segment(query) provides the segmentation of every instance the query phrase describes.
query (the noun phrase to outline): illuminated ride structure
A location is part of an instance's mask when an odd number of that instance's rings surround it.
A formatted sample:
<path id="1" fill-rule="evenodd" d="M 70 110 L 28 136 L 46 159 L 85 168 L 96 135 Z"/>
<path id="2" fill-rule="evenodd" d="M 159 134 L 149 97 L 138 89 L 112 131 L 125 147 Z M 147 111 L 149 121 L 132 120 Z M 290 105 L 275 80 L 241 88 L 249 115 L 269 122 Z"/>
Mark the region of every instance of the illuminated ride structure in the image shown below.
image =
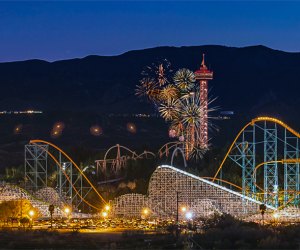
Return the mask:
<path id="1" fill-rule="evenodd" d="M 202 106 L 203 110 L 203 115 L 200 119 L 200 129 L 199 133 L 200 139 L 200 147 L 204 149 L 208 148 L 208 80 L 212 80 L 213 78 L 213 71 L 208 70 L 207 66 L 205 64 L 205 54 L 203 54 L 203 59 L 199 70 L 195 71 L 195 76 L 196 80 L 199 80 L 200 86 L 200 105 Z"/>
<path id="2" fill-rule="evenodd" d="M 249 197 L 259 200 L 277 209 L 278 208 L 291 204 L 299 206 L 299 165 L 300 161 L 299 154 L 299 142 L 300 134 L 283 122 L 275 118 L 269 117 L 258 117 L 245 125 L 235 138 L 215 175 L 212 179 L 214 182 L 218 177 L 223 180 L 222 173 L 222 168 L 231 163 L 241 168 L 241 180 L 242 194 Z"/>
<path id="3" fill-rule="evenodd" d="M 184 207 L 196 217 L 204 217 L 216 214 L 226 213 L 240 217 L 258 212 L 258 208 L 261 202 L 245 196 L 240 193 L 207 180 L 188 173 L 168 165 L 162 165 L 157 168 L 152 175 L 149 183 L 148 194 L 147 196 L 139 194 L 127 194 L 117 198 L 112 201 L 112 212 L 114 216 L 121 217 L 141 217 L 143 209 L 147 208 L 150 210 L 149 216 L 162 219 L 176 219 L 178 211 L 178 219 L 183 220 L 185 215 L 179 211 Z M 272 209 L 271 205 L 266 207 Z"/>
<path id="4" fill-rule="evenodd" d="M 119 197 L 113 201 L 113 211 L 116 216 L 141 216 L 142 207 L 148 207 L 153 217 L 166 218 L 176 218 L 181 206 L 194 213 L 197 217 L 210 215 L 214 213 L 227 213 L 240 217 L 248 217 L 259 212 L 259 204 L 266 204 L 268 211 L 284 211 L 287 207 L 294 208 L 299 213 L 299 166 L 299 142 L 300 134 L 283 122 L 277 119 L 269 117 L 257 117 L 243 127 L 234 140 L 215 175 L 211 177 L 198 177 L 173 167 L 164 165 L 157 168 L 150 179 L 147 196 L 129 194 Z M 222 169 L 229 167 L 234 170 L 239 177 L 239 182 L 235 183 L 230 179 L 232 172 L 227 177 Z M 134 206 L 134 201 L 139 200 Z M 179 217 L 184 215 L 179 212 Z M 133 211 L 141 211 L 139 214 Z M 125 207 L 130 207 L 129 211 Z"/>
<path id="5" fill-rule="evenodd" d="M 104 158 L 103 160 L 96 160 L 95 163 L 96 163 L 97 175 L 98 177 L 99 171 L 100 171 L 105 174 L 107 171 L 111 171 L 115 174 L 117 174 L 122 168 L 126 168 L 128 159 L 135 160 L 144 158 L 148 159 L 149 158 L 155 158 L 156 156 L 153 152 L 147 151 L 145 150 L 143 153 L 139 154 L 124 146 L 117 144 L 108 149 L 105 153 Z"/>
<path id="6" fill-rule="evenodd" d="M 62 208 L 67 205 L 73 209 L 71 210 L 76 212 L 85 211 L 92 211 L 85 208 L 91 208 L 96 212 L 102 211 L 103 205 L 107 203 L 97 189 L 92 183 L 87 176 L 87 172 L 92 170 L 92 175 L 98 174 L 98 170 L 104 172 L 109 171 L 116 174 L 124 167 L 126 167 L 127 160 L 131 159 L 135 160 L 145 158 L 152 158 L 156 155 L 149 151 L 138 154 L 128 148 L 118 144 L 109 148 L 106 152 L 103 160 L 96 160 L 96 171 L 92 168 L 79 166 L 61 149 L 55 145 L 49 142 L 41 140 L 33 140 L 27 145 L 25 145 L 25 190 L 37 198 L 44 200 L 58 207 Z M 91 204 L 87 198 L 90 195 L 98 200 L 97 204 Z M 116 156 L 112 159 L 112 155 L 116 150 Z"/>
<path id="7" fill-rule="evenodd" d="M 150 178 L 147 195 L 137 194 L 126 194 L 118 197 L 111 201 L 111 211 L 110 216 L 125 217 L 141 217 L 141 212 L 148 209 L 144 217 L 183 219 L 184 214 L 180 212 L 183 207 L 196 217 L 207 216 L 217 213 L 227 213 L 241 218 L 245 218 L 258 213 L 260 204 L 266 204 L 268 211 L 284 211 L 290 209 L 294 215 L 299 213 L 299 143 L 300 134 L 283 122 L 277 119 L 269 117 L 258 117 L 246 124 L 237 135 L 214 176 L 210 177 L 199 177 L 171 166 L 164 165 L 157 168 Z M 33 140 L 25 148 L 25 185 L 30 194 L 40 194 L 40 198 L 48 190 L 47 186 L 56 186 L 56 191 L 63 202 L 73 206 L 74 211 L 79 210 L 84 203 L 98 211 L 106 202 L 101 195 L 86 176 L 86 169 L 78 166 L 66 153 L 56 146 L 48 142 L 40 140 Z M 5 197 L 14 197 L 10 192 L 6 191 L 4 196 L 2 191 L 8 188 L 4 185 L 4 188 L 0 188 L 0 201 Z M 95 204 L 90 204 L 86 198 L 93 191 L 97 196 Z M 56 175 L 49 170 L 54 168 Z M 231 171 L 222 171 L 227 167 Z M 52 202 L 50 198 L 46 202 Z"/>
<path id="8" fill-rule="evenodd" d="M 46 200 L 50 202 L 49 198 L 45 199 L 45 196 L 49 195 L 49 187 L 54 187 L 50 193 L 57 193 L 63 205 L 67 205 L 72 207 L 72 211 L 80 211 L 87 205 L 97 211 L 101 210 L 100 206 L 107 203 L 91 182 L 86 175 L 88 168 L 79 166 L 62 150 L 55 145 L 49 142 L 41 140 L 31 140 L 29 145 L 25 145 L 25 189 L 32 194 L 40 193 L 40 198 Z M 91 193 L 99 199 L 99 203 L 96 205 L 89 202 L 86 198 Z"/>

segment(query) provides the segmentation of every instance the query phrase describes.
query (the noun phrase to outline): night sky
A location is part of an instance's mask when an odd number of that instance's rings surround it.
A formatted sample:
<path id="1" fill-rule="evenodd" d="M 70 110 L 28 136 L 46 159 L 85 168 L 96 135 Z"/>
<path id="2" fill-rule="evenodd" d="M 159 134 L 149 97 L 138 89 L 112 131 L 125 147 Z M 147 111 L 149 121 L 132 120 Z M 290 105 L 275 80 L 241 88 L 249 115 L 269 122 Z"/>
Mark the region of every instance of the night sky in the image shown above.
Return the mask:
<path id="1" fill-rule="evenodd" d="M 265 45 L 272 48 L 291 52 L 300 51 L 300 1 L 287 2 L 283 1 L 233 1 L 229 2 L 219 1 L 208 2 L 200 1 L 148 1 L 93 1 L 89 2 L 57 1 L 48 2 L 42 1 L 0 2 L 0 62 L 38 58 L 50 61 L 78 57 L 83 57 L 91 54 L 104 55 L 116 55 L 130 50 L 161 46 L 182 46 L 214 44 L 232 46 Z"/>

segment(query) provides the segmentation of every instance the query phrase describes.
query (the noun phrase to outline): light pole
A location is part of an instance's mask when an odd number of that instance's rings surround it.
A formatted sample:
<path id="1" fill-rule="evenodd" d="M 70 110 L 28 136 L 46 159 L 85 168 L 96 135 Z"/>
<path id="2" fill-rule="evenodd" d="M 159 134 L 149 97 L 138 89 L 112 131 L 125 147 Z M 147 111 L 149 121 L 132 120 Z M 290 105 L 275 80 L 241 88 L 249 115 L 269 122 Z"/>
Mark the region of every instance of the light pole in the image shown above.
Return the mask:
<path id="1" fill-rule="evenodd" d="M 179 193 L 177 190 L 176 195 L 176 223 L 178 227 L 179 221 Z"/>
<path id="2" fill-rule="evenodd" d="M 33 210 L 31 210 L 29 211 L 30 221 L 31 226 L 33 229 L 33 217 L 35 213 Z"/>
<path id="3" fill-rule="evenodd" d="M 49 209 L 51 220 L 51 230 L 52 228 L 53 214 L 54 212 L 54 206 L 52 203 L 50 206 L 49 204 Z"/>
<path id="4" fill-rule="evenodd" d="M 106 218 L 108 215 L 109 214 L 105 211 L 104 210 L 101 214 L 104 219 L 106 219 Z"/>
<path id="5" fill-rule="evenodd" d="M 65 212 L 67 216 L 67 221 L 69 225 L 70 219 L 70 215 L 71 211 L 69 207 L 67 207 L 64 209 L 64 213 Z"/>
<path id="6" fill-rule="evenodd" d="M 266 205 L 264 204 L 260 204 L 259 208 L 262 216 L 262 223 L 264 226 L 264 214 L 266 210 Z"/>
<path id="7" fill-rule="evenodd" d="M 142 219 L 146 219 L 150 212 L 151 211 L 147 208 L 144 208 L 142 211 Z"/>

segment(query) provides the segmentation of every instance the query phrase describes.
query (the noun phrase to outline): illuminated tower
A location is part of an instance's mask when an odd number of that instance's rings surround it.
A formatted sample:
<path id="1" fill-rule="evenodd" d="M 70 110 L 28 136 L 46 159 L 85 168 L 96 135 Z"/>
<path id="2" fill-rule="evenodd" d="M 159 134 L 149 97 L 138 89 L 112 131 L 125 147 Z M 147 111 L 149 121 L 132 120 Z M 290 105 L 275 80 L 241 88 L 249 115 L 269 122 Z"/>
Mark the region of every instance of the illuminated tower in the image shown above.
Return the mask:
<path id="1" fill-rule="evenodd" d="M 203 110 L 203 115 L 200 120 L 200 129 L 199 133 L 200 141 L 200 147 L 204 149 L 208 147 L 208 80 L 212 80 L 213 78 L 213 71 L 208 70 L 206 65 L 205 64 L 205 54 L 203 54 L 203 57 L 201 65 L 199 71 L 198 69 L 195 73 L 196 80 L 199 80 L 200 84 L 200 105 L 202 106 Z"/>

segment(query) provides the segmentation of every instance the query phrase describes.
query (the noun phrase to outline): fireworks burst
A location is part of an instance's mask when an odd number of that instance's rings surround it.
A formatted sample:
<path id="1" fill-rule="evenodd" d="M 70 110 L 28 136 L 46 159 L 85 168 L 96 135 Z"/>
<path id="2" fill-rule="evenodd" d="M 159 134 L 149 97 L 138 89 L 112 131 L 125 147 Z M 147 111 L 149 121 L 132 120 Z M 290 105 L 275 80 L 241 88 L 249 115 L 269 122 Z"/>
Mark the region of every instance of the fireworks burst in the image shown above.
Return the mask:
<path id="1" fill-rule="evenodd" d="M 159 111 L 162 117 L 167 121 L 171 121 L 175 119 L 179 112 L 180 104 L 177 99 L 170 99 L 165 103 L 161 103 L 159 107 Z"/>
<path id="2" fill-rule="evenodd" d="M 200 98 L 199 87 L 196 81 L 194 73 L 187 69 L 179 69 L 172 78 L 168 76 L 167 72 L 171 72 L 170 68 L 170 64 L 165 62 L 165 64 L 161 63 L 157 66 L 153 65 L 142 72 L 143 78 L 137 87 L 136 91 L 136 95 L 140 97 L 146 97 L 156 105 L 160 114 L 166 121 L 171 122 L 171 126 L 169 132 L 169 136 L 172 138 L 177 137 L 185 152 L 187 159 L 193 158 L 197 159 L 201 158 L 207 149 L 200 148 L 200 124 L 204 113 L 203 106 L 200 102 Z M 210 108 L 207 112 L 211 112 L 215 110 L 214 108 Z M 209 101 L 209 105 L 215 100 L 213 99 Z"/>
<path id="3" fill-rule="evenodd" d="M 177 99 L 179 95 L 179 90 L 174 86 L 170 84 L 168 85 L 159 92 L 159 98 L 164 101 L 169 101 L 173 99 Z"/>
<path id="4" fill-rule="evenodd" d="M 182 91 L 187 92 L 192 91 L 195 86 L 194 84 L 196 80 L 193 72 L 187 69 L 181 69 L 177 71 L 174 76 L 174 81 L 177 87 Z"/>
<path id="5" fill-rule="evenodd" d="M 136 86 L 136 95 L 140 97 L 148 97 L 150 101 L 154 101 L 154 102 L 158 101 L 159 97 L 159 91 L 157 88 L 158 86 L 154 79 L 148 78 L 142 78 L 144 79 L 140 80 L 140 84 Z"/>
<path id="6" fill-rule="evenodd" d="M 189 126 L 193 125 L 197 127 L 200 126 L 200 122 L 202 117 L 203 117 L 203 110 L 200 104 L 200 99 L 198 94 L 196 93 L 190 93 L 189 95 L 185 95 L 181 100 L 181 107 L 179 110 L 180 115 L 178 116 L 180 120 L 180 122 L 184 125 Z"/>
<path id="7" fill-rule="evenodd" d="M 172 71 L 170 62 L 166 59 L 165 59 L 160 62 L 156 64 L 153 63 L 151 66 L 147 66 L 145 70 L 142 73 L 143 76 L 150 77 L 156 80 L 154 81 L 159 84 L 158 85 L 159 87 L 163 86 L 168 83 L 171 82 L 171 75 Z"/>

